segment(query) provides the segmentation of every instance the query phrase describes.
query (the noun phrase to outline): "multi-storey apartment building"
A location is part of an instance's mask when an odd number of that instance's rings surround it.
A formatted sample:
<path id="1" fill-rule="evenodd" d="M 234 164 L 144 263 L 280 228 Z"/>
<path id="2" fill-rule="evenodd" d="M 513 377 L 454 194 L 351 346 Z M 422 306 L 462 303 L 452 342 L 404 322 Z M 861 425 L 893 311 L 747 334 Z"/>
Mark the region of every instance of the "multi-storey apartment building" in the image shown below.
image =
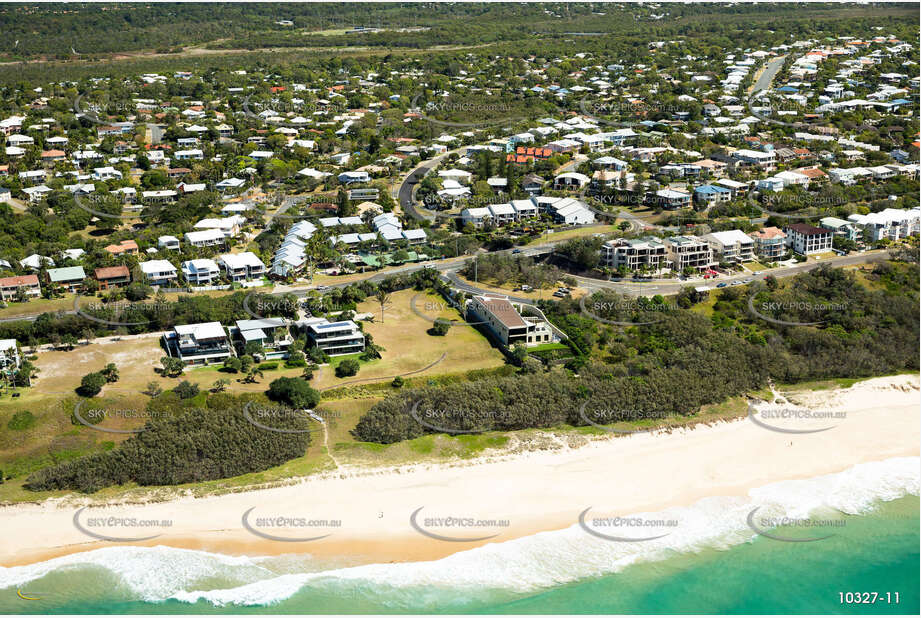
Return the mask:
<path id="1" fill-rule="evenodd" d="M 715 265 L 710 245 L 707 241 L 695 236 L 686 235 L 664 238 L 667 256 L 672 265 L 672 269 L 679 272 L 687 268 L 692 268 L 698 270 L 704 270 Z"/>
<path id="2" fill-rule="evenodd" d="M 754 260 L 754 240 L 739 230 L 730 230 L 728 231 L 714 232 L 703 236 L 702 239 L 707 241 L 713 250 L 714 256 L 718 261 L 735 262 L 744 262 Z"/>
<path id="3" fill-rule="evenodd" d="M 806 224 L 798 223 L 785 226 L 784 231 L 787 236 L 786 242 L 788 247 L 791 247 L 795 252 L 803 255 L 807 255 L 830 251 L 832 247 L 833 232 L 827 229 L 819 228 Z"/>
<path id="4" fill-rule="evenodd" d="M 602 265 L 611 268 L 618 269 L 622 267 L 634 272 L 643 269 L 655 272 L 663 267 L 667 252 L 665 245 L 660 239 L 651 236 L 639 239 L 618 239 L 607 241 L 601 246 L 600 260 Z"/>
<path id="5" fill-rule="evenodd" d="M 786 251 L 785 241 L 787 236 L 783 231 L 775 227 L 767 227 L 749 234 L 754 241 L 755 253 L 759 256 L 769 261 L 776 261 L 782 258 Z"/>

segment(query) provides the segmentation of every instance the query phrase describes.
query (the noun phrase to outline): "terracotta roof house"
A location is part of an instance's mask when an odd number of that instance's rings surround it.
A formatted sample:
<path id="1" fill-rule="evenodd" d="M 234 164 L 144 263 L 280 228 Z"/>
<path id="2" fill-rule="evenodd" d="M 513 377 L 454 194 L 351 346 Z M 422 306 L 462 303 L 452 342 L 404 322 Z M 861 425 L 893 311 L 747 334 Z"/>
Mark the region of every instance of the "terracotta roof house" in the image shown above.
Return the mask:
<path id="1" fill-rule="evenodd" d="M 137 255 L 139 252 L 139 248 L 137 244 L 134 240 L 122 240 L 118 245 L 113 244 L 105 247 L 105 250 L 114 255 Z"/>
<path id="2" fill-rule="evenodd" d="M 131 282 L 131 277 L 129 269 L 124 265 L 94 269 L 94 278 L 99 282 L 99 288 L 103 290 L 115 287 L 121 287 Z"/>

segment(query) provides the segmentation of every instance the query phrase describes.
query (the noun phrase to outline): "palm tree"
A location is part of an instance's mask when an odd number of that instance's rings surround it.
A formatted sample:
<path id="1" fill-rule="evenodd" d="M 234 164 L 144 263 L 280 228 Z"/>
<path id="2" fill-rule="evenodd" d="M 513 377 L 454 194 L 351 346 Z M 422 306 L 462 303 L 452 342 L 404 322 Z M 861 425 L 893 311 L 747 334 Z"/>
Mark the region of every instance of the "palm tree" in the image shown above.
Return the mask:
<path id="1" fill-rule="evenodd" d="M 384 323 L 384 307 L 390 303 L 391 294 L 383 289 L 379 288 L 374 296 L 380 305 L 381 309 L 381 317 L 382 315 L 381 323 Z"/>

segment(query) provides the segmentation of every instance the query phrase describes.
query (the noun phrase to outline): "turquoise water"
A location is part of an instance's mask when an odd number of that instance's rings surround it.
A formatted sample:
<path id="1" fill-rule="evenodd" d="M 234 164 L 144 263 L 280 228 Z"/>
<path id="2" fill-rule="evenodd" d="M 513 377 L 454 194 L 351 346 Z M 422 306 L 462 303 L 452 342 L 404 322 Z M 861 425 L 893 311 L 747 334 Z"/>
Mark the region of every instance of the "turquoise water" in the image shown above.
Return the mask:
<path id="1" fill-rule="evenodd" d="M 672 512 L 692 529 L 696 521 L 725 514 L 709 536 L 696 529 L 691 537 L 674 537 L 660 548 L 595 540 L 577 529 L 547 533 L 466 552 L 435 562 L 355 566 L 323 564 L 304 556 L 259 559 L 235 558 L 168 548 L 109 548 L 93 558 L 46 566 L 42 573 L 0 569 L 0 587 L 19 578 L 12 587 L 0 588 L 1 613 L 475 613 L 587 613 L 880 613 L 919 614 L 919 500 L 916 493 L 918 458 L 909 458 L 897 466 L 857 467 L 851 473 L 769 486 L 749 497 L 761 503 L 783 496 L 803 501 L 805 495 L 827 505 L 842 500 L 852 503 L 858 480 L 866 494 L 860 498 L 860 514 L 848 515 L 832 537 L 820 541 L 799 543 L 781 542 L 738 529 L 736 514 L 750 511 L 751 501 L 712 499 Z M 900 592 L 900 604 L 841 605 L 838 592 Z M 15 597 L 17 588 L 42 600 L 25 602 Z M 774 529 L 778 535 L 796 536 L 803 531 Z M 875 499 L 866 491 L 868 482 L 875 483 Z M 914 485 L 910 494 L 897 488 Z"/>

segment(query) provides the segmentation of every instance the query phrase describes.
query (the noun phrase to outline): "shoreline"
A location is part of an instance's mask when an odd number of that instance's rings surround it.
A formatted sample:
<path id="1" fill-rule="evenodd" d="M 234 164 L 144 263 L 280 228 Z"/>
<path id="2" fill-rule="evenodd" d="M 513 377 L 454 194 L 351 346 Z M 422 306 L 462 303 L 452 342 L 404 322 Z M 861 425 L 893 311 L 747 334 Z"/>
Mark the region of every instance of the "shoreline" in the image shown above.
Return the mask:
<path id="1" fill-rule="evenodd" d="M 834 474 L 860 463 L 919 454 L 921 391 L 917 374 L 869 379 L 846 389 L 794 392 L 790 401 L 779 401 L 772 406 L 840 414 L 833 420 L 785 421 L 770 419 L 771 424 L 815 432 L 794 434 L 770 431 L 746 418 L 686 429 L 597 440 L 579 448 L 484 459 L 467 465 L 435 465 L 377 470 L 369 468 L 346 478 L 332 474 L 271 488 L 199 498 L 185 497 L 170 501 L 88 508 L 77 519 L 91 533 L 116 536 L 117 527 L 92 528 L 89 522 L 99 516 L 172 522 L 168 527 L 120 528 L 124 539 L 161 534 L 154 539 L 124 543 L 96 540 L 75 527 L 76 500 L 68 498 L 0 508 L 2 566 L 21 566 L 109 546 L 166 546 L 230 555 L 260 556 L 302 554 L 359 564 L 435 560 L 464 550 L 573 526 L 587 507 L 595 514 L 626 515 L 688 505 L 711 496 L 744 496 L 752 489 L 777 482 Z M 317 522 L 339 520 L 341 525 L 269 528 L 258 526 L 258 532 L 290 539 L 330 535 L 310 542 L 283 542 L 260 537 L 244 529 L 243 516 L 250 509 L 249 525 L 262 518 L 308 518 Z M 450 528 L 425 526 L 425 519 L 448 517 L 506 521 L 508 525 Z M 438 540 L 430 535 L 479 539 L 472 542 Z M 415 511 L 420 531 L 410 521 Z"/>

